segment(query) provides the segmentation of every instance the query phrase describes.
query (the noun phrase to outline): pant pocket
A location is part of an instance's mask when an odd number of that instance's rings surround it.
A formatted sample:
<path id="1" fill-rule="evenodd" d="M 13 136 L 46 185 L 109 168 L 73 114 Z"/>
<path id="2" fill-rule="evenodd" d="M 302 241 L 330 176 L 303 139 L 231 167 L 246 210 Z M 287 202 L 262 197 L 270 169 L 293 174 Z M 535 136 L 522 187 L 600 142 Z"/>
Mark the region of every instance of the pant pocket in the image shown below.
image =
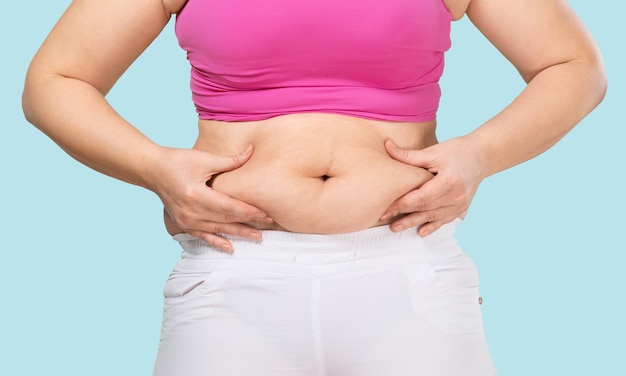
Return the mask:
<path id="1" fill-rule="evenodd" d="M 211 284 L 211 280 L 214 279 L 216 272 L 212 271 L 207 272 L 189 271 L 181 269 L 174 269 L 165 284 L 163 291 L 166 304 L 177 304 L 181 302 L 186 301 L 202 294 Z"/>
<path id="2" fill-rule="evenodd" d="M 484 331 L 480 306 L 479 281 L 477 268 L 469 256 L 462 252 L 450 252 L 451 258 L 440 257 L 447 252 L 442 249 L 433 262 L 430 257 L 426 257 L 407 267 L 406 271 L 410 285 L 409 291 L 411 303 L 416 313 L 424 317 L 437 330 L 447 333 L 475 333 Z"/>

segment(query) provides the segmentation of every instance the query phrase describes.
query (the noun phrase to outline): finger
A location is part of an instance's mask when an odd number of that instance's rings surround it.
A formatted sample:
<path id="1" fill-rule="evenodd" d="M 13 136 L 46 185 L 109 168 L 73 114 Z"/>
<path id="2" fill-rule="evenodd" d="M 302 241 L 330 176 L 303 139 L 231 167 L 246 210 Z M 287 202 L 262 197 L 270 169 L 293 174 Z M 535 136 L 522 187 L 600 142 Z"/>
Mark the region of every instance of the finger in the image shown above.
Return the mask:
<path id="1" fill-rule="evenodd" d="M 448 216 L 453 212 L 453 208 L 438 208 L 440 209 L 427 211 L 415 212 L 410 214 L 402 217 L 393 221 L 390 225 L 392 231 L 397 232 L 402 231 L 409 228 L 418 227 L 430 222 L 434 222 L 442 219 Z"/>
<path id="2" fill-rule="evenodd" d="M 450 222 L 458 217 L 458 211 L 456 207 L 452 206 L 448 206 L 433 210 L 422 212 L 416 212 L 401 218 L 391 223 L 390 227 L 393 232 L 399 232 L 409 228 L 419 228 L 418 233 L 423 237 L 433 232 L 444 224 Z"/>
<path id="3" fill-rule="evenodd" d="M 263 211 L 249 204 L 231 197 L 221 192 L 211 190 L 209 194 L 213 197 L 207 197 L 207 199 L 199 202 L 213 202 L 212 206 L 218 210 L 207 207 L 204 213 L 200 213 L 204 219 L 216 222 L 223 222 L 227 223 L 238 222 L 253 222 L 270 224 L 274 221 Z"/>
<path id="4" fill-rule="evenodd" d="M 401 162 L 418 167 L 428 168 L 429 162 L 426 157 L 427 156 L 424 150 L 412 150 L 398 147 L 392 140 L 388 139 L 385 142 L 385 147 L 389 155 L 393 158 Z"/>
<path id="5" fill-rule="evenodd" d="M 249 225 L 234 223 L 222 223 L 205 221 L 200 225 L 199 224 L 196 229 L 187 231 L 188 233 L 197 238 L 201 239 L 212 246 L 228 253 L 232 253 L 233 249 L 232 244 L 229 240 L 222 236 L 224 234 L 236 237 L 248 239 L 255 241 L 261 241 L 261 231 Z"/>
<path id="6" fill-rule="evenodd" d="M 254 149 L 253 145 L 248 145 L 241 153 L 227 156 L 216 155 L 211 159 L 212 169 L 213 173 L 220 173 L 224 172 L 231 171 L 240 167 L 248 161 L 252 154 Z"/>
<path id="7" fill-rule="evenodd" d="M 442 199 L 450 189 L 439 177 L 435 176 L 434 178 L 424 184 L 419 188 L 409 192 L 393 202 L 383 214 L 380 221 L 386 221 L 397 215 L 402 214 L 410 213 L 418 211 L 425 211 L 434 209 L 445 203 Z"/>
<path id="8" fill-rule="evenodd" d="M 196 229 L 206 233 L 223 234 L 239 238 L 249 239 L 255 241 L 259 241 L 261 238 L 261 234 L 260 230 L 248 225 L 240 223 L 222 223 L 216 222 L 204 221 L 198 225 Z"/>
<path id="9" fill-rule="evenodd" d="M 418 228 L 418 235 L 423 238 L 428 236 L 436 231 L 444 225 L 450 223 L 459 217 L 454 216 L 453 217 L 449 217 L 443 220 L 432 222 L 427 223 L 423 225 Z"/>
<path id="10" fill-rule="evenodd" d="M 232 243 L 226 239 L 216 234 L 194 230 L 187 231 L 190 235 L 196 238 L 203 240 L 204 242 L 217 249 L 227 253 L 232 254 L 233 250 Z"/>

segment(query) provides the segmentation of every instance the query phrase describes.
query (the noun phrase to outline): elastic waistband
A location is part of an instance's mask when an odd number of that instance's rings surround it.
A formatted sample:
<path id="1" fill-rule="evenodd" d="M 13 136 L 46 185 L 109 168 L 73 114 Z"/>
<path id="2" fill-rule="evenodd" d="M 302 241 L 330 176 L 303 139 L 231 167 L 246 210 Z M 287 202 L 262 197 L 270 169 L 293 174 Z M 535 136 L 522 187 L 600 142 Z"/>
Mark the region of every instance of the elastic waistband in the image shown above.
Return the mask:
<path id="1" fill-rule="evenodd" d="M 456 219 L 425 238 L 419 236 L 415 228 L 396 233 L 392 232 L 387 225 L 350 233 L 338 234 L 310 234 L 268 230 L 261 231 L 262 240 L 258 242 L 246 239 L 236 238 L 226 235 L 233 245 L 233 254 L 228 254 L 220 251 L 201 240 L 184 233 L 172 237 L 183 247 L 182 260 L 185 265 L 193 261 L 210 260 L 233 260 L 272 261 L 305 264 L 325 264 L 378 258 L 382 256 L 389 258 L 401 258 L 408 254 L 414 255 L 426 250 L 456 247 L 455 229 L 462 220 Z M 189 260 L 186 264 L 184 260 Z"/>

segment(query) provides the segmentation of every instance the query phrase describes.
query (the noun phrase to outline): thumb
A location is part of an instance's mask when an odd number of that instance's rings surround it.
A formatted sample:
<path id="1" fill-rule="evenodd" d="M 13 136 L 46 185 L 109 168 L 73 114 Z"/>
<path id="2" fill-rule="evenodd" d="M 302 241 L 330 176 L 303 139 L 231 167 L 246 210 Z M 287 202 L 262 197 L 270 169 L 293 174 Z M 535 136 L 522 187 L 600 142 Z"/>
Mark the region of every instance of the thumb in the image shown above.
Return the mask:
<path id="1" fill-rule="evenodd" d="M 220 156 L 221 155 L 215 156 L 211 163 L 211 169 L 213 174 L 217 174 L 230 171 L 236 169 L 240 167 L 248 161 L 252 154 L 254 149 L 253 145 L 249 145 L 240 153 L 232 155 Z"/>
<path id="2" fill-rule="evenodd" d="M 388 139 L 385 142 L 385 148 L 388 153 L 392 158 L 404 163 L 407 164 L 428 169 L 430 165 L 430 161 L 425 150 L 417 150 L 401 148 L 396 145 L 392 140 Z"/>

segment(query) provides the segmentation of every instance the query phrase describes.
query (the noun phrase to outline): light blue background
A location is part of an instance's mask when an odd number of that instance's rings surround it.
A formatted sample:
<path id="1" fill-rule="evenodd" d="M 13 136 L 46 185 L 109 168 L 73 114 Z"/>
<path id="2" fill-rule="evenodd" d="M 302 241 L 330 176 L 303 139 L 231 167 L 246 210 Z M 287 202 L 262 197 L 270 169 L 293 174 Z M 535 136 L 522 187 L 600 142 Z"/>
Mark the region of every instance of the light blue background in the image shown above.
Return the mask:
<path id="1" fill-rule="evenodd" d="M 179 253 L 178 247 L 162 229 L 159 201 L 154 194 L 95 173 L 66 156 L 57 146 L 24 120 L 19 102 L 25 71 L 30 59 L 69 1 L 23 1 L 6 3 L 0 31 L 3 71 L 0 81 L 0 130 L 2 210 L 2 239 L 0 243 L 0 375 L 150 375 L 158 342 L 163 284 Z M 626 8 L 622 1 L 570 1 L 594 35 L 604 54 L 610 82 L 607 99 L 557 146 L 535 160 L 485 180 L 458 235 L 463 246 L 473 256 L 481 271 L 487 334 L 501 376 L 554 375 L 626 375 L 625 244 L 626 187 L 624 180 L 626 125 L 625 117 L 626 79 L 622 55 L 626 34 L 621 27 Z M 187 62 L 176 44 L 171 23 L 162 35 L 126 74 L 108 97 L 121 114 L 157 142 L 172 146 L 190 147 L 195 137 L 195 114 L 189 98 Z M 504 106 L 522 87 L 522 80 L 465 19 L 454 25 L 452 50 L 448 55 L 447 72 L 442 82 L 444 93 L 439 120 L 441 139 L 468 132 Z"/>

